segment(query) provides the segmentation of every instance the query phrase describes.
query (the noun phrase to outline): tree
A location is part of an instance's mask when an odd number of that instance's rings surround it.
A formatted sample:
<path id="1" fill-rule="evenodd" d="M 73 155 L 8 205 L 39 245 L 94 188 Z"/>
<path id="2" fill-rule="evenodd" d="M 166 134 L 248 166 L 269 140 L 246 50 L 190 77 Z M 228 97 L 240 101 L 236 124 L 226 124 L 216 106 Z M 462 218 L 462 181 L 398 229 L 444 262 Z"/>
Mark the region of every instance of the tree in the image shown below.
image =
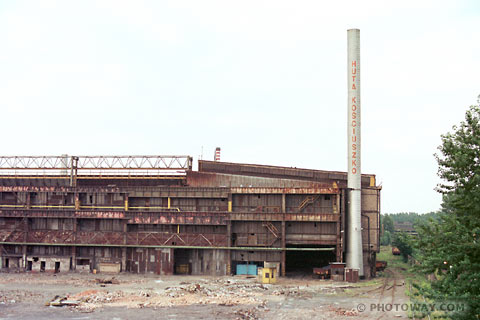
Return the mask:
<path id="1" fill-rule="evenodd" d="M 383 219 L 383 229 L 384 231 L 388 231 L 391 233 L 395 232 L 394 231 L 394 222 L 391 216 L 389 215 L 384 215 L 382 221 Z"/>
<path id="2" fill-rule="evenodd" d="M 387 230 L 385 230 L 382 235 L 380 239 L 380 244 L 383 246 L 387 246 L 391 244 L 391 233 Z"/>
<path id="3" fill-rule="evenodd" d="M 410 236 L 406 233 L 402 232 L 398 232 L 393 235 L 392 245 L 398 248 L 403 258 L 404 262 L 408 261 L 409 256 L 411 256 L 413 251 L 411 241 L 412 243 L 412 240 Z"/>
<path id="4" fill-rule="evenodd" d="M 454 319 L 480 319 L 480 165 L 480 106 L 472 106 L 466 111 L 465 121 L 461 122 L 459 126 L 454 126 L 453 131 L 441 136 L 442 144 L 438 147 L 439 153 L 435 155 L 438 165 L 438 175 L 444 181 L 437 186 L 437 191 L 443 194 L 442 213 L 437 221 L 432 219 L 427 223 L 422 223 L 417 227 L 418 235 L 415 246 L 415 257 L 420 263 L 418 269 L 427 274 L 437 274 L 436 279 L 427 287 L 417 287 L 421 294 L 434 301 L 448 300 L 466 304 L 468 308 L 465 312 L 447 315 Z"/>

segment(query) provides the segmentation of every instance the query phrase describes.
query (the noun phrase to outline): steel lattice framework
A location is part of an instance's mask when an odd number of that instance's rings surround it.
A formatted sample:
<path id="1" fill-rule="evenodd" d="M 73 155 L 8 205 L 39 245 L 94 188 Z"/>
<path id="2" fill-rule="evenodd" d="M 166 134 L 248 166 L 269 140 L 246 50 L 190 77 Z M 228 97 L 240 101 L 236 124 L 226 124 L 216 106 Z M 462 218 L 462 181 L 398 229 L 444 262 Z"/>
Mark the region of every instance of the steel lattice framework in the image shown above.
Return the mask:
<path id="1" fill-rule="evenodd" d="M 162 156 L 164 155 L 148 156 L 143 155 L 137 156 L 65 156 L 0 156 L 0 170 L 66 170 L 70 169 L 83 170 L 190 170 L 192 167 L 192 157 L 188 156 Z"/>

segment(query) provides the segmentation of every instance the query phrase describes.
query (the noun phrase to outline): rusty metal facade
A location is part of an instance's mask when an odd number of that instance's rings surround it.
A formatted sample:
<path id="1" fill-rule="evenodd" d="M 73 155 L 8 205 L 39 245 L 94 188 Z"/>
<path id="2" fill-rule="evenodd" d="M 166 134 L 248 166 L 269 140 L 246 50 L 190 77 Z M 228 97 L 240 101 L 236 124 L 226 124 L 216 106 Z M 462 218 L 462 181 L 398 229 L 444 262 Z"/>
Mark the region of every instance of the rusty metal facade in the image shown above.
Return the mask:
<path id="1" fill-rule="evenodd" d="M 345 248 L 344 228 L 345 174 L 322 171 L 264 166 L 257 166 L 216 162 L 218 169 L 209 162 L 208 172 L 185 170 L 185 176 L 180 184 L 168 175 L 164 175 L 165 179 L 144 179 L 135 175 L 112 180 L 76 175 L 76 185 L 65 184 L 62 176 L 0 177 L 0 267 L 5 267 L 6 258 L 13 264 L 27 269 L 26 261 L 37 256 L 59 256 L 72 259 L 72 269 L 88 267 L 93 269 L 100 262 L 119 263 L 122 271 L 173 274 L 177 265 L 188 265 L 189 273 L 219 275 L 232 273 L 236 264 L 251 261 L 268 261 L 280 263 L 283 275 L 288 265 L 287 252 L 310 250 L 319 256 L 327 249 L 337 261 L 343 261 Z M 371 258 L 378 250 L 379 188 L 374 185 L 374 176 L 366 175 L 363 190 L 366 194 L 363 212 L 366 216 L 363 228 L 370 236 L 370 242 L 363 245 Z M 234 168 L 236 173 L 225 173 L 225 166 Z M 325 179 L 324 175 L 328 175 L 339 179 Z M 260 176 L 254 176 L 252 171 L 258 171 Z M 206 161 L 199 164 L 204 168 Z"/>

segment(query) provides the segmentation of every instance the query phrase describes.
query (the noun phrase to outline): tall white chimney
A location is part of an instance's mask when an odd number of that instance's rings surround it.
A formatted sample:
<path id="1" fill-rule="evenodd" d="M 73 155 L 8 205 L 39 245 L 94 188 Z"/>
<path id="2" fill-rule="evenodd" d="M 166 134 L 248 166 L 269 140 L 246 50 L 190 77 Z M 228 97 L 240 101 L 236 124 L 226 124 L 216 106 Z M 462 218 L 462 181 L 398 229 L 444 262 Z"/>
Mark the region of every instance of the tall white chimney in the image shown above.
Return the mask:
<path id="1" fill-rule="evenodd" d="M 351 29 L 347 31 L 348 37 L 348 59 L 347 64 L 348 86 L 348 184 L 348 197 L 349 201 L 348 210 L 348 232 L 347 255 L 346 260 L 347 268 L 359 269 L 359 276 L 364 276 L 363 259 L 362 231 L 361 226 L 361 127 L 361 122 L 360 111 L 361 107 L 360 92 L 360 29 Z"/>

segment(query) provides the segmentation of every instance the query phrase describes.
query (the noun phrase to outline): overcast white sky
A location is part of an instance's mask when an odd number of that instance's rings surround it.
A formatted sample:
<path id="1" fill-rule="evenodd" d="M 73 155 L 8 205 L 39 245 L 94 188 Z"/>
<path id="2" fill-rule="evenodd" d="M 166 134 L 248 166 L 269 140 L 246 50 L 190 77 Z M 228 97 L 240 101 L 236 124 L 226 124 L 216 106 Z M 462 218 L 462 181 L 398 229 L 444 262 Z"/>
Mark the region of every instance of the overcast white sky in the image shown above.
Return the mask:
<path id="1" fill-rule="evenodd" d="M 0 105 L 3 137 L 2 155 L 46 155 L 189 154 L 197 160 L 202 151 L 204 159 L 213 159 L 214 147 L 222 146 L 222 161 L 228 161 L 346 171 L 347 68 L 346 64 L 347 28 L 361 29 L 363 172 L 377 174 L 377 181 L 382 184 L 382 211 L 387 213 L 406 211 L 427 212 L 439 209 L 441 198 L 435 191 L 437 166 L 433 156 L 440 141 L 440 135 L 462 120 L 468 106 L 476 103 L 480 90 L 480 1 L 383 1 L 219 1 L 0 1 Z"/>

